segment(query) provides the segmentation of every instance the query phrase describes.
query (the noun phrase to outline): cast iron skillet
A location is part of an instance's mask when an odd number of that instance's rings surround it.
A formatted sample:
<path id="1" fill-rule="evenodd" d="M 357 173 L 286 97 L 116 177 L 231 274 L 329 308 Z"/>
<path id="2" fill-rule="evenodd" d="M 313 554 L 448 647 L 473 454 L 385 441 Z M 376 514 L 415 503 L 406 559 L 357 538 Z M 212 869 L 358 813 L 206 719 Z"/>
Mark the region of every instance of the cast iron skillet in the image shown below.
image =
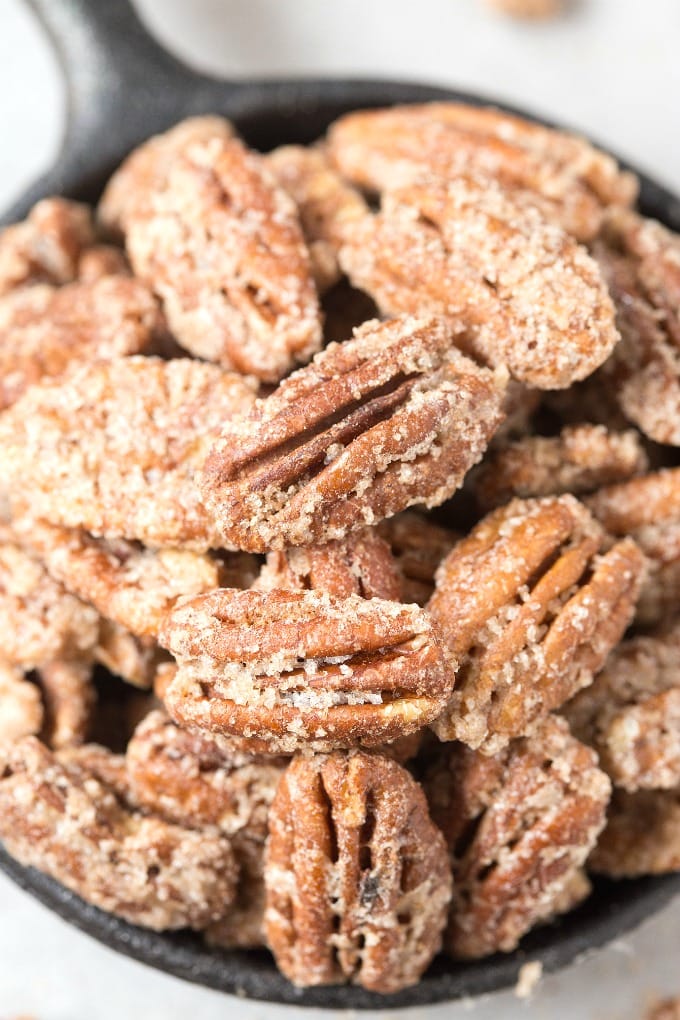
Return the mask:
<path id="1" fill-rule="evenodd" d="M 55 166 L 21 196 L 0 222 L 21 219 L 36 200 L 50 193 L 95 202 L 106 179 L 133 146 L 188 115 L 212 112 L 230 117 L 248 142 L 264 150 L 285 142 L 308 143 L 320 135 L 335 117 L 354 108 L 447 98 L 478 104 L 490 102 L 482 97 L 420 85 L 396 82 L 343 80 L 305 80 L 226 82 L 199 75 L 172 57 L 149 36 L 127 0 L 28 0 L 57 49 L 68 88 L 68 119 L 62 152 Z M 680 888 L 680 875 L 621 882 L 596 881 L 593 895 L 575 912 L 528 935 L 517 952 L 473 963 L 455 963 L 439 958 L 418 986 L 384 998 L 357 988 L 338 987 L 297 990 L 279 974 L 267 953 L 209 951 L 194 934 L 159 934 L 137 928 L 95 908 L 34 869 L 22 867 L 0 849 L 0 867 L 15 882 L 64 919 L 119 952 L 190 981 L 261 1000 L 333 1008 L 389 1008 L 414 1006 L 488 993 L 514 984 L 523 961 L 540 960 L 549 972 L 624 933 L 663 906 Z M 680 201 L 642 174 L 642 210 L 680 230 Z"/>

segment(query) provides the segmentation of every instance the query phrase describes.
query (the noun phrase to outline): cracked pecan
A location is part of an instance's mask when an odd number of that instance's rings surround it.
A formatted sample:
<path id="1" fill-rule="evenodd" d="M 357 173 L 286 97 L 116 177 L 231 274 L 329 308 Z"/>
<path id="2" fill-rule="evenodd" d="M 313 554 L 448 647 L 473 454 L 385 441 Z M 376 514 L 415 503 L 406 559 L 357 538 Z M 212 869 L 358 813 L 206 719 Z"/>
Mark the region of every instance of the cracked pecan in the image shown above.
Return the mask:
<path id="1" fill-rule="evenodd" d="M 497 447 L 489 453 L 476 475 L 474 486 L 476 498 L 483 509 L 488 510 L 507 502 L 514 497 L 527 498 L 570 493 L 577 495 L 593 491 L 599 487 L 626 480 L 647 470 L 649 461 L 637 431 L 614 432 L 601 425 L 585 424 L 564 427 L 557 436 L 527 436 Z"/>
<path id="2" fill-rule="evenodd" d="M 337 540 L 351 531 L 374 523 L 417 502 L 431 507 L 445 501 L 460 485 L 468 469 L 480 459 L 490 437 L 500 421 L 503 377 L 480 368 L 452 347 L 447 325 L 440 320 L 404 317 L 387 323 L 368 322 L 346 343 L 329 345 L 312 363 L 286 379 L 272 395 L 256 402 L 251 414 L 227 423 L 207 459 L 201 492 L 227 541 L 251 552 Z"/>
<path id="3" fill-rule="evenodd" d="M 384 194 L 380 212 L 356 223 L 340 248 L 338 261 L 353 285 L 371 294 L 383 314 L 434 314 L 448 317 L 458 332 L 456 344 L 494 367 L 505 363 L 516 380 L 541 389 L 561 389 L 591 374 L 610 354 L 620 337 L 614 323 L 614 307 L 595 260 L 563 230 L 545 220 L 529 193 L 505 191 L 492 179 L 461 176 L 453 181 L 426 179 Z"/>
<path id="4" fill-rule="evenodd" d="M 33 387 L 1 417 L 0 426 L 0 469 L 14 498 L 34 516 L 66 527 L 83 528 L 97 536 L 138 540 L 152 547 L 186 546 L 201 549 L 223 545 L 200 498 L 195 481 L 213 439 L 226 419 L 252 406 L 253 389 L 242 377 L 224 372 L 216 366 L 182 358 L 167 362 L 152 357 L 134 357 L 82 365 L 60 381 L 45 380 Z"/>
<path id="5" fill-rule="evenodd" d="M 62 763 L 34 738 L 28 737 L 9 748 L 0 764 L 0 837 L 7 851 L 23 864 L 39 868 L 91 903 L 135 923 L 159 930 L 188 927 L 201 928 L 220 917 L 234 895 L 238 872 L 228 841 L 207 831 L 196 832 L 130 811 L 94 775 L 75 762 Z"/>
<path id="6" fill-rule="evenodd" d="M 361 744 L 373 747 L 419 729 L 442 711 L 452 680 L 446 669 L 441 647 L 425 614 L 416 607 L 351 595 L 341 600 L 317 591 L 240 591 L 223 589 L 184 601 L 167 615 L 160 641 L 178 660 L 179 669 L 162 693 L 166 708 L 177 724 L 264 740 L 275 750 L 287 754 L 304 747 L 325 750 Z"/>
<path id="7" fill-rule="evenodd" d="M 331 125 L 328 136 L 328 149 L 331 160 L 350 181 L 370 191 L 398 187 L 424 177 L 438 176 L 447 180 L 469 173 L 491 175 L 507 188 L 527 188 L 558 223 L 580 240 L 590 240 L 599 230 L 605 208 L 610 205 L 632 205 L 637 195 L 637 178 L 621 171 L 613 158 L 600 151 L 581 138 L 537 124 L 502 111 L 454 103 L 433 103 L 350 113 Z"/>
<path id="8" fill-rule="evenodd" d="M 455 532 L 443 527 L 416 511 L 405 511 L 378 524 L 378 532 L 390 547 L 402 577 L 402 601 L 424 606 L 433 593 L 435 573 L 439 565 L 461 536 Z"/>
<path id="9" fill-rule="evenodd" d="M 666 790 L 642 790 L 632 793 L 615 788 L 607 815 L 607 823 L 588 861 L 588 868 L 597 874 L 603 874 L 613 878 L 629 878 L 647 875 L 657 875 L 680 870 L 680 787 Z"/>
<path id="10" fill-rule="evenodd" d="M 569 495 L 538 500 L 515 501 L 487 516 L 455 547 L 437 571 L 436 590 L 427 608 L 447 647 L 456 678 L 454 690 L 445 711 L 432 727 L 442 740 L 456 739 L 490 754 L 502 749 L 511 738 L 528 733 L 534 723 L 590 683 L 632 619 L 644 569 L 644 558 L 632 539 L 624 539 L 605 552 L 605 532 L 578 501 Z"/>
<path id="11" fill-rule="evenodd" d="M 415 984 L 439 948 L 451 892 L 451 882 L 444 839 L 430 820 L 423 792 L 405 769 L 377 755 L 354 752 L 295 759 L 284 774 L 270 812 L 270 834 L 265 871 L 267 893 L 266 928 L 268 943 L 282 972 L 298 986 L 351 982 L 385 994 Z"/>
<path id="12" fill-rule="evenodd" d="M 624 641 L 612 651 L 604 667 L 590 686 L 579 694 L 562 709 L 576 736 L 596 749 L 603 767 L 615 784 L 631 792 L 643 788 L 670 788 L 680 784 L 680 623 L 676 622 L 674 626 Z"/>
<path id="13" fill-rule="evenodd" d="M 11 225 L 0 232 L 0 296 L 22 286 L 43 283 L 59 285 L 72 282 L 78 275 L 79 260 L 83 251 L 95 243 L 91 209 L 87 206 L 58 197 L 50 197 L 37 203 L 23 222 Z"/>
<path id="14" fill-rule="evenodd" d="M 23 671 L 0 660 L 0 745 L 15 741 L 25 736 L 36 735 L 40 732 L 43 721 L 43 707 L 39 687 L 25 679 Z"/>
<path id="15" fill-rule="evenodd" d="M 594 252 L 613 298 L 617 314 L 617 324 L 622 340 L 603 369 L 625 416 L 651 438 L 661 443 L 680 445 L 680 265 L 680 237 L 653 220 L 647 220 L 632 211 L 617 210 L 606 219 L 602 238 L 594 247 Z"/>
<path id="16" fill-rule="evenodd" d="M 571 736 L 564 720 L 550 718 L 541 723 L 530 737 L 520 739 L 492 758 L 458 744 L 442 749 L 440 760 L 428 774 L 425 783 L 433 819 L 442 831 L 450 850 L 453 878 L 453 895 L 445 947 L 453 957 L 476 958 L 514 950 L 522 936 L 538 923 L 574 907 L 590 890 L 581 870 L 603 826 L 612 784 L 598 767 L 595 753 Z"/>

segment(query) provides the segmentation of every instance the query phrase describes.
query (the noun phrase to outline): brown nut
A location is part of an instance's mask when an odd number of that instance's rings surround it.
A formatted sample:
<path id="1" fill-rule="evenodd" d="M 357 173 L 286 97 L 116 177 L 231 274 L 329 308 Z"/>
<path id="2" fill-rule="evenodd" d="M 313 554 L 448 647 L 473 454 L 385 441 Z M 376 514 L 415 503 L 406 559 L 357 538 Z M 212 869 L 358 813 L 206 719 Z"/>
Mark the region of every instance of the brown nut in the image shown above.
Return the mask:
<path id="1" fill-rule="evenodd" d="M 0 769 L 0 837 L 7 851 L 22 863 L 45 872 L 89 902 L 134 923 L 159 930 L 188 927 L 201 928 L 219 917 L 233 897 L 238 873 L 228 841 L 208 832 L 195 832 L 130 811 L 90 773 L 75 763 L 62 764 L 34 737 L 27 737 L 4 753 Z"/>
<path id="2" fill-rule="evenodd" d="M 618 210 L 606 219 L 603 239 L 596 244 L 594 251 L 615 303 L 618 327 L 622 340 L 604 369 L 625 416 L 656 442 L 680 445 L 680 356 L 677 349 L 680 339 L 680 237 L 653 220 L 648 220 L 629 210 Z"/>
<path id="3" fill-rule="evenodd" d="M 609 205 L 632 205 L 637 195 L 637 179 L 631 174 L 622 172 L 612 158 L 576 136 L 550 129 L 502 111 L 444 102 L 351 113 L 338 120 L 329 130 L 328 149 L 331 159 L 347 179 L 371 191 L 401 186 L 425 177 L 438 176 L 448 180 L 467 173 L 491 175 L 508 188 L 523 188 L 535 193 L 542 207 L 569 232 L 581 240 L 590 240 L 600 228 L 604 209 Z"/>
<path id="4" fill-rule="evenodd" d="M 633 793 L 615 788 L 607 816 L 607 823 L 588 861 L 588 868 L 593 872 L 615 878 L 631 878 L 646 875 L 657 875 L 680 870 L 680 787 L 667 790 L 643 790 Z"/>
<path id="5" fill-rule="evenodd" d="M 10 743 L 29 735 L 36 735 L 40 732 L 43 721 L 43 707 L 39 687 L 25 679 L 23 671 L 0 660 L 0 745 Z"/>
<path id="6" fill-rule="evenodd" d="M 417 502 L 430 506 L 440 504 L 459 487 L 468 469 L 479 460 L 501 417 L 503 375 L 495 376 L 451 348 L 451 335 L 442 320 L 404 317 L 388 323 L 366 323 L 349 342 L 328 346 L 312 363 L 286 379 L 272 395 L 257 402 L 250 415 L 227 423 L 208 457 L 203 478 L 202 495 L 228 542 L 253 552 L 343 539 L 348 532 L 373 524 Z"/>
<path id="7" fill-rule="evenodd" d="M 28 284 L 46 283 L 58 285 L 72 282 L 78 274 L 78 262 L 82 251 L 95 242 L 91 211 L 87 206 L 58 197 L 45 198 L 36 204 L 25 221 L 7 227 L 0 232 L 0 296 Z"/>
<path id="8" fill-rule="evenodd" d="M 82 528 L 95 535 L 115 539 L 139 540 L 152 547 L 188 546 L 199 549 L 223 545 L 201 501 L 195 483 L 195 474 L 202 466 L 212 440 L 225 419 L 252 406 L 254 388 L 241 377 L 197 361 L 180 359 L 167 362 L 151 357 L 131 357 L 83 365 L 60 381 L 45 380 L 30 389 L 0 420 L 0 470 L 14 499 L 29 507 L 33 516 L 67 527 Z"/>
<path id="9" fill-rule="evenodd" d="M 391 548 L 402 577 L 402 601 L 424 606 L 433 593 L 435 573 L 439 565 L 460 537 L 455 531 L 442 527 L 417 511 L 405 511 L 378 524 L 378 532 Z"/>
<path id="10" fill-rule="evenodd" d="M 92 659 L 81 660 L 59 660 L 43 664 L 38 671 L 38 680 L 44 703 L 44 718 L 41 737 L 49 747 L 56 749 L 74 746 L 83 743 L 88 736 L 92 713 L 96 699 L 96 693 L 92 681 Z"/>
<path id="11" fill-rule="evenodd" d="M 274 752 L 289 753 L 304 747 L 322 750 L 358 745 L 375 746 L 421 728 L 441 712 L 449 693 L 452 679 L 445 666 L 442 650 L 426 615 L 416 607 L 352 595 L 340 600 L 318 591 L 239 591 L 223 589 L 187 600 L 169 612 L 159 640 L 177 659 L 180 668 L 162 695 L 169 714 L 181 725 L 265 740 Z"/>
<path id="12" fill-rule="evenodd" d="M 622 432 L 609 431 L 603 425 L 582 424 L 564 427 L 557 437 L 528 436 L 495 448 L 480 467 L 474 485 L 476 498 L 483 509 L 488 510 L 507 502 L 514 497 L 526 498 L 571 493 L 575 495 L 590 492 L 602 486 L 623 481 L 648 469 L 648 459 L 638 433 L 633 430 Z"/>
<path id="13" fill-rule="evenodd" d="M 591 686 L 582 691 L 564 707 L 563 713 L 568 719 L 574 734 L 597 750 L 602 766 L 615 784 L 631 792 L 644 788 L 671 788 L 680 785 L 680 623 L 676 621 L 671 627 L 625 641 L 612 651 L 604 667 Z"/>
<path id="14" fill-rule="evenodd" d="M 595 261 L 571 237 L 543 217 L 530 193 L 504 191 L 494 180 L 461 176 L 452 181 L 427 179 L 384 194 L 380 212 L 355 224 L 339 250 L 339 263 L 353 284 L 373 296 L 382 314 L 434 314 L 449 318 L 458 331 L 457 346 L 492 366 L 506 364 L 515 379 L 538 389 L 561 389 L 589 375 L 605 361 L 620 338 L 614 323 L 614 307 Z"/>
<path id="15" fill-rule="evenodd" d="M 596 754 L 571 736 L 565 721 L 549 717 L 528 737 L 516 741 L 495 757 L 487 757 L 457 743 L 442 750 L 440 762 L 432 768 L 425 783 L 433 819 L 443 832 L 451 854 L 454 889 L 445 947 L 454 957 L 475 958 L 514 950 L 522 936 L 539 923 L 574 907 L 589 889 L 580 872 L 603 826 L 612 784 L 598 767 Z"/>
<path id="16" fill-rule="evenodd" d="M 253 586 L 256 590 L 265 591 L 274 589 L 297 590 L 319 590 L 340 598 L 354 594 L 367 598 L 379 598 L 394 601 L 402 601 L 402 585 L 399 572 L 388 545 L 373 529 L 366 529 L 343 540 L 304 548 L 291 548 L 269 554 L 257 580 Z"/>
<path id="17" fill-rule="evenodd" d="M 103 277 L 112 276 L 121 276 L 126 277 L 131 275 L 130 267 L 123 250 L 113 245 L 97 244 L 84 250 L 80 256 L 78 263 L 78 279 L 83 283 L 93 283 Z"/>
<path id="18" fill-rule="evenodd" d="M 644 557 L 630 538 L 603 552 L 605 535 L 597 523 L 576 499 L 567 495 L 539 500 L 515 501 L 487 516 L 456 546 L 438 569 L 436 590 L 427 608 L 445 643 L 456 672 L 455 688 L 445 711 L 432 727 L 442 740 L 457 739 L 485 753 L 496 753 L 512 738 L 528 733 L 535 722 L 591 682 L 632 618 L 644 571 Z"/>
<path id="19" fill-rule="evenodd" d="M 430 820 L 423 791 L 405 770 L 388 759 L 359 752 L 295 759 L 284 774 L 270 812 L 270 834 L 265 872 L 267 893 L 266 928 L 268 943 L 282 972 L 298 986 L 349 982 L 386 994 L 415 984 L 439 948 L 452 889 L 444 839 Z"/>
<path id="20" fill-rule="evenodd" d="M 146 691 L 152 687 L 160 663 L 166 658 L 166 654 L 153 638 L 136 636 L 120 625 L 106 619 L 101 618 L 98 639 L 94 652 L 95 659 L 110 672 L 136 687 Z"/>

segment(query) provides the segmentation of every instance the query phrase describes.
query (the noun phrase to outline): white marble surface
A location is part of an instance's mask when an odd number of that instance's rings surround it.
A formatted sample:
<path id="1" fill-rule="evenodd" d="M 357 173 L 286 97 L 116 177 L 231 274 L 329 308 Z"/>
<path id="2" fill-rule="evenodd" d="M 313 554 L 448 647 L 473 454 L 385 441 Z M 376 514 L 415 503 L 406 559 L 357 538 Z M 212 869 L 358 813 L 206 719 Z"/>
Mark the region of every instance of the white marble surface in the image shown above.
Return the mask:
<path id="1" fill-rule="evenodd" d="M 680 139 L 678 105 L 680 62 L 677 58 L 680 5 L 674 0 L 581 0 L 566 18 L 537 27 L 510 23 L 488 12 L 478 0 L 348 0 L 337 4 L 303 0 L 139 0 L 144 18 L 176 53 L 208 70 L 232 75 L 296 73 L 380 75 L 449 84 L 508 98 L 590 133 L 680 190 Z M 27 1013 L 41 1020 L 161 1020 L 212 1020 L 234 1013 L 245 1020 L 284 1020 L 293 1013 L 285 1008 L 245 1003 L 185 984 L 113 954 L 62 923 L 0 877 L 0 1020 Z M 400 1013 L 404 1020 L 462 1019 L 471 1011 L 476 1020 L 545 1020 L 635 1020 L 653 995 L 680 991 L 677 961 L 680 935 L 680 901 L 628 939 L 557 975 L 544 979 L 529 1005 L 506 993 L 485 1001 Z M 20 0 L 0 0 L 0 207 L 49 162 L 58 148 L 64 99 L 55 61 Z M 330 1015 L 314 1010 L 305 1014 L 311 1020 Z"/>

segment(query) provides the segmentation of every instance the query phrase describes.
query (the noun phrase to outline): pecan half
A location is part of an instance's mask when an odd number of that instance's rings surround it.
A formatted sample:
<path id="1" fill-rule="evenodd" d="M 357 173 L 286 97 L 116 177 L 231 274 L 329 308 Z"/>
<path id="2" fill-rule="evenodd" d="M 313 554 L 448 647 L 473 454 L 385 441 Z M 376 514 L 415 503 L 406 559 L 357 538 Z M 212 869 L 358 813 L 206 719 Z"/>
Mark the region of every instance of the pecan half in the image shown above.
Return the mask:
<path id="1" fill-rule="evenodd" d="M 508 188 L 523 188 L 535 193 L 542 207 L 549 210 L 552 217 L 580 240 L 588 240 L 598 232 L 607 205 L 632 205 L 638 193 L 637 179 L 631 174 L 622 172 L 614 160 L 579 137 L 550 129 L 494 108 L 482 108 L 456 103 L 432 103 L 370 111 L 360 111 L 344 116 L 329 129 L 328 148 L 331 159 L 350 181 L 371 191 L 408 184 L 424 176 L 451 179 L 467 173 L 491 175 Z"/>
<path id="2" fill-rule="evenodd" d="M 475 958 L 514 950 L 522 936 L 539 923 L 572 908 L 590 891 L 580 872 L 603 826 L 612 784 L 598 767 L 595 753 L 572 737 L 564 720 L 548 718 L 528 737 L 516 741 L 500 754 L 489 758 L 458 744 L 443 749 L 439 763 L 430 771 L 425 783 L 433 819 L 443 832 L 451 854 L 454 889 L 445 947 L 454 957 Z"/>
<path id="3" fill-rule="evenodd" d="M 402 577 L 402 601 L 424 606 L 433 593 L 435 573 L 439 565 L 461 536 L 455 532 L 443 527 L 416 511 L 405 511 L 378 524 L 378 532 L 391 548 Z"/>
<path id="4" fill-rule="evenodd" d="M 11 225 L 0 232 L 0 296 L 25 285 L 43 283 L 59 285 L 72 282 L 78 275 L 78 266 L 81 253 L 95 242 L 91 210 L 87 206 L 58 197 L 50 197 L 37 203 L 23 222 Z"/>
<path id="5" fill-rule="evenodd" d="M 253 388 L 241 376 L 222 372 L 218 367 L 183 358 L 167 362 L 152 357 L 133 357 L 82 365 L 61 381 L 44 380 L 29 390 L 0 420 L 0 467 L 12 496 L 39 518 L 68 527 L 83 528 L 97 536 L 138 540 L 152 547 L 173 547 L 181 544 L 198 549 L 223 545 L 201 501 L 194 481 L 218 428 L 235 413 L 245 411 L 253 402 Z"/>
<path id="6" fill-rule="evenodd" d="M 25 679 L 23 670 L 0 661 L 0 745 L 13 742 L 25 736 L 39 734 L 43 721 L 43 708 L 39 687 Z"/>
<path id="7" fill-rule="evenodd" d="M 456 684 L 446 709 L 433 728 L 441 740 L 457 739 L 491 754 L 503 748 L 511 738 L 528 733 L 535 721 L 557 707 L 592 680 L 632 618 L 644 571 L 644 557 L 630 538 L 603 552 L 605 534 L 586 509 L 570 495 L 539 500 L 515 501 L 487 516 L 456 546 L 438 569 L 436 589 L 427 609 L 444 640 L 456 672 Z"/>
<path id="8" fill-rule="evenodd" d="M 415 984 L 438 950 L 452 890 L 444 839 L 429 818 L 425 797 L 411 775 L 394 762 L 376 755 L 355 752 L 295 759 L 283 776 L 270 812 L 270 834 L 265 872 L 267 893 L 266 930 L 268 943 L 282 972 L 298 986 L 349 982 L 386 994 Z"/>
<path id="9" fill-rule="evenodd" d="M 603 767 L 615 784 L 632 792 L 641 788 L 670 788 L 680 784 L 680 623 L 676 622 L 672 627 L 622 642 L 610 655 L 604 667 L 591 686 L 581 692 L 563 708 L 575 735 L 596 749 Z"/>
<path id="10" fill-rule="evenodd" d="M 426 179 L 384 194 L 380 212 L 355 224 L 339 250 L 339 263 L 354 285 L 372 295 L 382 314 L 437 314 L 452 320 L 460 334 L 455 343 L 494 367 L 506 363 L 515 379 L 541 389 L 562 389 L 591 374 L 609 355 L 620 338 L 614 323 L 614 308 L 595 261 L 567 233 L 544 218 L 530 193 L 505 191 L 492 179 L 461 176 L 454 180 Z"/>
<path id="11" fill-rule="evenodd" d="M 643 790 L 633 793 L 615 788 L 607 816 L 607 823 L 588 861 L 588 868 L 593 872 L 615 878 L 623 878 L 662 874 L 680 870 L 680 787 L 667 790 Z"/>
<path id="12" fill-rule="evenodd" d="M 615 303 L 618 328 L 623 339 L 604 369 L 623 413 L 656 442 L 680 445 L 680 248 L 680 237 L 653 220 L 648 220 L 631 211 L 619 210 L 606 219 L 603 239 L 595 245 L 594 252 Z"/>
<path id="13" fill-rule="evenodd" d="M 515 497 L 527 498 L 570 493 L 577 495 L 593 491 L 602 486 L 622 481 L 648 470 L 649 462 L 638 433 L 633 430 L 621 432 L 610 431 L 602 425 L 580 424 L 563 428 L 557 437 L 528 436 L 495 448 L 485 459 L 475 478 L 475 495 L 482 508 L 488 510 L 500 505 Z"/>
<path id="14" fill-rule="evenodd" d="M 317 591 L 273 591 L 265 593 L 224 589 L 189 599 L 168 613 L 160 640 L 176 657 L 180 667 L 162 694 L 169 713 L 180 725 L 262 739 L 284 754 L 306 747 L 323 750 L 357 745 L 375 746 L 419 729 L 441 712 L 450 691 L 451 677 L 445 666 L 442 650 L 426 615 L 416 607 L 351 595 L 341 600 Z"/>
<path id="15" fill-rule="evenodd" d="M 28 737 L 8 749 L 0 766 L 0 838 L 8 852 L 23 864 L 42 870 L 91 903 L 133 922 L 158 930 L 188 927 L 201 928 L 218 918 L 233 897 L 238 873 L 228 841 L 207 831 L 196 832 L 130 811 L 96 777 L 75 763 L 62 764 L 34 738 Z"/>
<path id="16" fill-rule="evenodd" d="M 502 378 L 493 375 L 451 348 L 451 334 L 442 320 L 405 318 L 384 323 L 368 322 L 347 343 L 330 345 L 307 366 L 286 379 L 272 395 L 257 402 L 251 414 L 226 424 L 206 463 L 201 491 L 227 541 L 251 552 L 342 539 L 348 532 L 376 522 L 417 502 L 431 507 L 444 501 L 459 487 L 468 469 L 479 459 L 501 418 Z"/>

